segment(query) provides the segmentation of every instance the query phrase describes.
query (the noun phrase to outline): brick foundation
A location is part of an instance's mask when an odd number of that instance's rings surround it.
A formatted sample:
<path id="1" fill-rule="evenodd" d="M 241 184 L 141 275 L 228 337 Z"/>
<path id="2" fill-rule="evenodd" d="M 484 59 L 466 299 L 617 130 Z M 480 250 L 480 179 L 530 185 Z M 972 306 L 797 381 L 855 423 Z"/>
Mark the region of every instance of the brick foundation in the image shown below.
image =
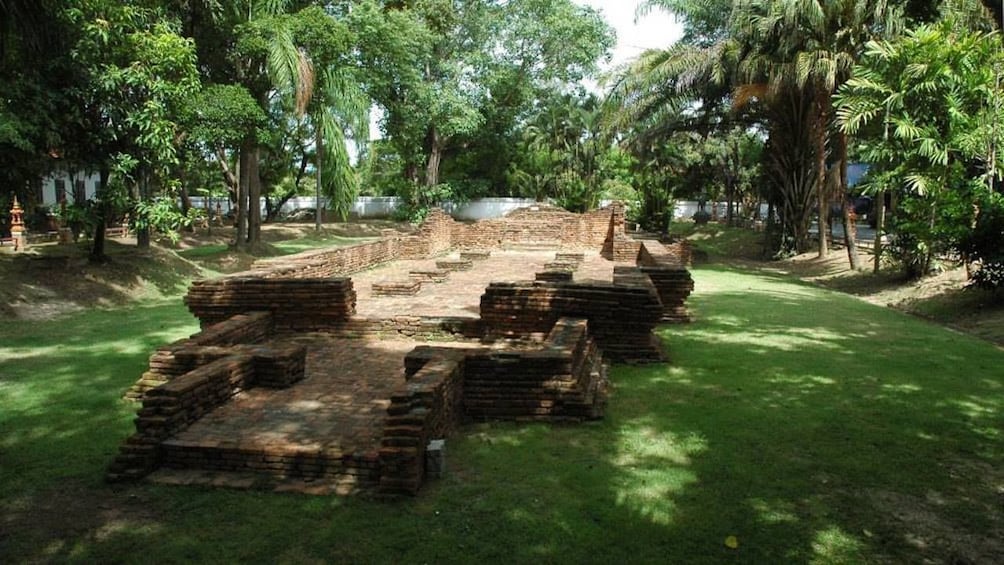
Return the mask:
<path id="1" fill-rule="evenodd" d="M 578 421 L 602 417 L 606 399 L 606 370 L 594 341 L 590 338 L 586 320 L 563 318 L 556 323 L 542 344 L 532 349 L 497 350 L 483 347 L 462 349 L 422 346 L 416 348 L 405 358 L 406 382 L 392 396 L 380 451 L 380 491 L 394 494 L 415 494 L 425 478 L 425 448 L 431 439 L 445 438 L 462 421 L 493 419 L 525 421 Z"/>
<path id="2" fill-rule="evenodd" d="M 356 488 L 378 487 L 382 492 L 415 494 L 424 480 L 427 441 L 444 437 L 461 422 L 486 419 L 574 421 L 602 417 L 606 394 L 606 370 L 602 359 L 636 362 L 662 360 L 662 349 L 652 330 L 658 323 L 690 320 L 684 304 L 694 285 L 687 269 L 691 253 L 686 243 L 665 244 L 635 240 L 624 233 L 624 208 L 616 205 L 579 216 L 544 204 L 515 211 L 504 218 L 466 224 L 435 210 L 412 236 L 388 231 L 379 241 L 258 262 L 252 271 L 193 284 L 184 302 L 202 324 L 203 331 L 157 350 L 151 357 L 149 369 L 126 396 L 143 402 L 136 420 L 136 433 L 125 442 L 107 475 L 110 480 L 136 479 L 161 466 L 180 469 L 251 471 L 275 477 L 323 478 Z M 513 339 L 509 347 L 473 345 L 457 348 L 418 346 L 405 359 L 406 379 L 392 395 L 379 445 L 345 452 L 321 445 L 200 442 L 179 439 L 178 432 L 249 387 L 293 388 L 304 377 L 306 350 L 300 346 L 274 344 L 274 336 L 319 331 L 339 337 L 400 337 L 462 341 Z M 374 294 L 415 295 L 422 285 L 445 281 L 452 270 L 466 270 L 490 255 L 490 250 L 509 247 L 559 250 L 533 283 L 492 282 L 481 297 L 480 318 L 397 316 L 387 319 L 366 319 L 355 316 L 356 294 L 349 274 L 398 259 L 430 259 L 458 251 L 459 259 L 438 259 L 436 269 L 410 271 L 407 279 L 373 284 Z M 586 258 L 580 250 L 596 251 L 618 264 L 611 282 L 574 282 L 573 273 Z M 194 428 L 186 437 L 200 437 Z"/>
<path id="3" fill-rule="evenodd" d="M 355 313 L 356 295 L 350 278 L 317 279 L 284 279 L 241 276 L 193 282 L 184 300 L 189 309 L 200 321 L 203 327 L 223 321 L 236 314 L 252 311 L 267 311 L 272 313 L 274 326 L 277 331 L 302 331 L 323 330 Z"/>
<path id="4" fill-rule="evenodd" d="M 588 320 L 590 332 L 605 355 L 612 360 L 629 362 L 658 361 L 662 359 L 661 349 L 652 331 L 662 318 L 662 306 L 654 289 L 646 277 L 636 277 L 633 281 L 623 278 L 613 284 L 597 283 L 491 283 L 481 299 L 481 316 L 487 335 L 503 337 L 521 337 L 547 334 L 560 317 L 584 318 Z"/>

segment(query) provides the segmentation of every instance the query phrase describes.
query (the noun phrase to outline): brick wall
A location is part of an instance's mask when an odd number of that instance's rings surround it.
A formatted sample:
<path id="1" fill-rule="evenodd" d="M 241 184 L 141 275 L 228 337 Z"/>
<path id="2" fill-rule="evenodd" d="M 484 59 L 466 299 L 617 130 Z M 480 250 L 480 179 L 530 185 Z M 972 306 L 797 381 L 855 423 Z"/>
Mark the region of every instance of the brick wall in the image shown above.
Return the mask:
<path id="1" fill-rule="evenodd" d="M 232 275 L 236 277 L 283 278 L 322 278 L 342 276 L 367 269 L 373 266 L 400 258 L 403 242 L 412 239 L 408 236 L 395 235 L 384 237 L 377 241 L 357 244 L 338 248 L 307 251 L 293 255 L 261 260 L 257 261 L 252 270 Z"/>
<path id="2" fill-rule="evenodd" d="M 230 355 L 188 372 L 147 392 L 135 421 L 136 431 L 120 448 L 120 453 L 110 467 L 107 476 L 110 481 L 124 480 L 141 478 L 159 466 L 162 458 L 161 442 L 182 430 L 216 407 L 221 405 L 246 386 L 253 373 L 253 358 L 249 355 Z"/>
<path id="3" fill-rule="evenodd" d="M 641 271 L 649 276 L 658 294 L 663 307 L 662 321 L 672 323 L 688 322 L 692 319 L 684 303 L 694 289 L 694 281 L 686 266 L 690 259 L 690 246 L 687 241 L 666 245 L 651 241 L 644 241 L 639 255 L 638 264 Z"/>
<path id="4" fill-rule="evenodd" d="M 124 442 L 117 457 L 109 468 L 107 478 L 112 481 L 138 479 L 149 473 L 166 461 L 171 462 L 178 446 L 173 446 L 174 452 L 165 452 L 165 441 L 213 410 L 229 401 L 237 392 L 256 386 L 279 388 L 287 387 L 304 377 L 306 351 L 304 347 L 293 345 L 279 346 L 253 344 L 228 347 L 194 346 L 190 349 L 177 352 L 180 358 L 205 362 L 145 392 L 135 420 L 136 432 Z"/>
<path id="5" fill-rule="evenodd" d="M 630 279 L 624 277 L 613 283 L 491 283 L 481 298 L 481 319 L 489 336 L 513 337 L 546 335 L 561 316 L 588 319 L 590 332 L 605 356 L 616 361 L 661 361 L 661 348 L 652 331 L 662 318 L 662 306 L 654 288 L 646 277 Z"/>
<path id="6" fill-rule="evenodd" d="M 464 368 L 463 403 L 467 418 L 477 420 L 558 421 L 567 420 L 578 421 L 602 417 L 606 396 L 606 374 L 598 348 L 587 332 L 587 321 L 580 319 L 562 318 L 557 322 L 540 349 L 529 351 L 516 350 L 501 352 L 485 350 L 470 353 L 465 358 Z"/>
<path id="7" fill-rule="evenodd" d="M 200 321 L 204 327 L 220 322 L 236 314 L 252 311 L 271 311 L 275 331 L 301 331 L 322 330 L 351 317 L 355 313 L 356 295 L 350 278 L 306 279 L 261 278 L 252 276 L 241 276 L 193 282 L 184 300 L 189 309 Z"/>
<path id="8" fill-rule="evenodd" d="M 392 394 L 380 449 L 380 490 L 385 493 L 408 494 L 416 493 L 424 480 L 426 447 L 430 439 L 445 437 L 451 429 L 459 423 L 463 373 L 463 359 L 454 352 L 444 352 L 441 356 L 431 359 Z"/>
<path id="9" fill-rule="evenodd" d="M 150 356 L 148 369 L 124 395 L 127 400 L 140 400 L 147 391 L 191 370 L 231 354 L 232 350 L 229 346 L 236 344 L 249 344 L 258 343 L 268 338 L 273 333 L 273 320 L 270 312 L 248 312 L 235 315 L 219 323 L 207 326 L 201 331 L 185 339 L 179 340 L 160 348 Z"/>
<path id="10" fill-rule="evenodd" d="M 392 395 L 380 451 L 381 470 L 380 489 L 384 493 L 415 494 L 424 480 L 426 446 L 431 439 L 446 438 L 461 421 L 490 419 L 562 421 L 601 418 L 606 400 L 606 370 L 594 341 L 590 338 L 586 320 L 563 318 L 556 323 L 543 343 L 534 348 L 501 350 L 483 347 L 457 348 L 418 346 L 405 358 L 406 382 Z"/>

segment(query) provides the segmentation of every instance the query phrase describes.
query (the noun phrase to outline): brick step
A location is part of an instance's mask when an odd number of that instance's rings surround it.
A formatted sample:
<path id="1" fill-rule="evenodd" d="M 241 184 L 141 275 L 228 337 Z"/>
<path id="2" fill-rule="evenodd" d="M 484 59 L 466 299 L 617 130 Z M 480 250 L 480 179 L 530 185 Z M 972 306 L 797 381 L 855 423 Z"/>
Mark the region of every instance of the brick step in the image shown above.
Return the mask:
<path id="1" fill-rule="evenodd" d="M 505 244 L 503 249 L 515 251 L 551 251 L 561 247 L 560 241 L 555 240 L 553 241 L 529 242 L 514 242 Z"/>
<path id="2" fill-rule="evenodd" d="M 204 444 L 168 438 L 161 445 L 161 465 L 166 469 L 251 473 L 272 479 L 315 479 L 338 483 L 351 482 L 362 488 L 377 486 L 380 476 L 380 465 L 377 451 L 358 453 L 343 453 L 337 449 L 314 449 L 297 446 L 222 446 L 208 442 Z"/>

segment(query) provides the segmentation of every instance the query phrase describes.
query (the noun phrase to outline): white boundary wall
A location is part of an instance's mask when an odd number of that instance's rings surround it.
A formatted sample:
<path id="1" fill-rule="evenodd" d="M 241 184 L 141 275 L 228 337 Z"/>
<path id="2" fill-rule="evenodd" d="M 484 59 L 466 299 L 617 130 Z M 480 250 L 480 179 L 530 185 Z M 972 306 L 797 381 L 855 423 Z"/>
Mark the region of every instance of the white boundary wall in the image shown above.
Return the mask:
<path id="1" fill-rule="evenodd" d="M 459 204 L 448 202 L 443 203 L 442 208 L 454 218 L 460 220 L 476 220 L 501 217 L 515 209 L 530 206 L 538 203 L 533 199 L 497 197 L 482 198 Z M 351 213 L 352 217 L 362 219 L 381 219 L 391 217 L 402 201 L 399 197 L 357 197 L 353 205 Z M 697 201 L 675 201 L 673 220 L 687 220 L 692 218 L 699 208 Z M 295 197 L 283 204 L 282 211 L 287 214 L 300 209 L 313 209 L 315 205 L 314 197 Z M 225 198 L 213 198 L 212 202 L 214 209 L 218 202 L 223 213 L 229 212 L 231 203 Z M 191 197 L 193 207 L 204 208 L 205 197 Z M 726 216 L 727 204 L 723 202 L 717 203 L 719 217 Z M 611 201 L 603 200 L 599 203 L 600 207 L 609 205 Z M 762 205 L 761 215 L 766 215 L 767 205 Z M 262 200 L 261 211 L 265 213 L 264 200 Z M 708 203 L 705 208 L 710 212 L 712 204 Z"/>

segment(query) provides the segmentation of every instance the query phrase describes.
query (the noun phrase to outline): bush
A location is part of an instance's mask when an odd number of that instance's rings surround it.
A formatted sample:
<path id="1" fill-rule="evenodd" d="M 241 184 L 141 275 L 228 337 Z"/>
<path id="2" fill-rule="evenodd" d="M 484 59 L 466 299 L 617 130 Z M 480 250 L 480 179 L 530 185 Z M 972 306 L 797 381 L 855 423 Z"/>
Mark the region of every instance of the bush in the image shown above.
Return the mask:
<path id="1" fill-rule="evenodd" d="M 982 265 L 973 275 L 967 287 L 972 288 L 978 288 L 996 293 L 1004 288 L 1004 262 L 990 262 Z"/>
<path id="2" fill-rule="evenodd" d="M 695 213 L 692 218 L 696 224 L 701 225 L 707 224 L 711 219 L 711 214 L 706 211 L 701 210 Z"/>

